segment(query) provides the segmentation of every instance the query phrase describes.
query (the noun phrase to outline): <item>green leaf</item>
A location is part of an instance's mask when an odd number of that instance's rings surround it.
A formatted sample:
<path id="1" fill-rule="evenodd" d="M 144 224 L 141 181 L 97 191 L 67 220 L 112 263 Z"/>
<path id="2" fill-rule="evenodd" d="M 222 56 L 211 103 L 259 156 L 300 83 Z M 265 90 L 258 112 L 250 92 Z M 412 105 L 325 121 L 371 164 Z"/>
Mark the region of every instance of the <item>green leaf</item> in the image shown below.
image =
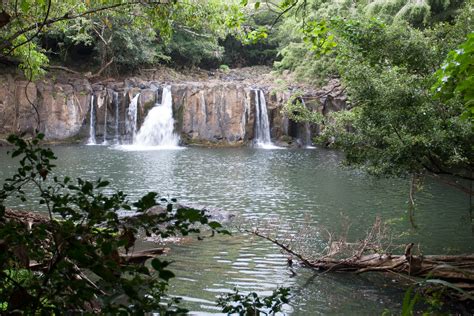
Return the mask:
<path id="1" fill-rule="evenodd" d="M 175 275 L 172 271 L 168 270 L 161 270 L 159 273 L 159 277 L 164 280 L 167 281 L 170 279 L 175 277 Z"/>
<path id="2" fill-rule="evenodd" d="M 20 7 L 23 12 L 24 13 L 28 13 L 29 9 L 30 11 L 30 5 L 31 7 L 30 1 L 26 0 L 22 0 L 20 4 Z"/>
<path id="3" fill-rule="evenodd" d="M 89 194 L 92 193 L 93 187 L 92 183 L 88 181 L 86 181 L 82 187 L 81 191 L 85 194 Z"/>
<path id="4" fill-rule="evenodd" d="M 108 186 L 110 183 L 109 181 L 99 181 L 99 182 L 96 186 L 97 189 L 100 188 Z"/>
<path id="5" fill-rule="evenodd" d="M 136 207 L 141 211 L 148 209 L 156 205 L 157 204 L 155 198 L 159 195 L 155 192 L 150 192 L 144 196 L 137 202 L 133 204 Z"/>
<path id="6" fill-rule="evenodd" d="M 164 263 L 160 260 L 158 258 L 154 258 L 153 260 L 152 258 L 151 264 L 153 268 L 157 271 L 160 271 L 164 269 Z"/>
<path id="7" fill-rule="evenodd" d="M 203 217 L 200 210 L 188 208 L 178 209 L 178 218 L 186 219 L 187 220 L 192 223 L 195 222 L 199 222 Z"/>
<path id="8" fill-rule="evenodd" d="M 222 226 L 219 222 L 213 221 L 211 222 L 209 222 L 208 225 L 210 227 L 213 229 L 221 228 Z"/>

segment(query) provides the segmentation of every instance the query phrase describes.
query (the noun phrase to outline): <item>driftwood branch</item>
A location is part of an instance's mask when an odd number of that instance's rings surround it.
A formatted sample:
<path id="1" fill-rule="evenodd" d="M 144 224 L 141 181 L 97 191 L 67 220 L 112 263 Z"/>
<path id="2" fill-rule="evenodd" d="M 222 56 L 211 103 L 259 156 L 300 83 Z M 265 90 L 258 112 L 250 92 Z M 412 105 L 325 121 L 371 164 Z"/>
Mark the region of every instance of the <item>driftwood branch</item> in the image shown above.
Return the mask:
<path id="1" fill-rule="evenodd" d="M 153 249 L 148 249 L 140 251 L 133 252 L 128 254 L 120 254 L 120 256 L 121 260 L 128 263 L 143 264 L 146 260 L 158 257 L 159 256 L 164 254 L 169 250 L 166 248 L 151 248 Z"/>
<path id="2" fill-rule="evenodd" d="M 312 263 L 308 260 L 298 253 L 293 251 L 290 247 L 285 245 L 270 237 L 262 233 L 261 233 L 257 230 L 251 230 L 253 231 L 247 230 L 243 230 L 254 235 L 265 239 L 275 244 L 281 248 L 286 252 L 299 259 L 304 265 L 308 267 L 312 267 Z"/>
<path id="3" fill-rule="evenodd" d="M 407 245 L 401 255 L 395 255 L 390 252 L 388 247 L 384 247 L 383 243 L 388 240 L 391 244 L 391 239 L 387 239 L 387 232 L 385 226 L 381 220 L 377 218 L 374 225 L 367 233 L 366 238 L 356 243 L 347 243 L 343 237 L 333 242 L 333 235 L 327 232 L 331 240 L 323 253 L 314 255 L 307 254 L 297 250 L 283 238 L 280 240 L 258 230 L 243 230 L 254 235 L 265 239 L 276 245 L 293 258 L 297 258 L 304 266 L 318 271 L 331 272 L 350 272 L 359 274 L 369 272 L 387 272 L 412 277 L 428 279 L 436 279 L 449 282 L 456 288 L 464 291 L 468 298 L 474 297 L 474 255 L 414 255 L 415 244 L 411 243 Z"/>

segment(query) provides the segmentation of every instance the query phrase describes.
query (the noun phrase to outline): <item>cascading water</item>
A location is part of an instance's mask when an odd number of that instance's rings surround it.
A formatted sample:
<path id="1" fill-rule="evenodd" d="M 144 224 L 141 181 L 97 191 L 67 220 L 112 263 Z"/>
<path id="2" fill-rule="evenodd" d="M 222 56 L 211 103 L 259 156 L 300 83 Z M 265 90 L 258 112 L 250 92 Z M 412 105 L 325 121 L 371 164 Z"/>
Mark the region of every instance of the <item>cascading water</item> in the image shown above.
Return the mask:
<path id="1" fill-rule="evenodd" d="M 265 97 L 263 91 L 259 89 L 253 90 L 255 93 L 255 131 L 254 146 L 256 147 L 268 149 L 275 148 L 279 148 L 272 144 L 270 136 L 270 127 L 267 110 Z"/>
<path id="2" fill-rule="evenodd" d="M 92 93 L 90 101 L 90 123 L 89 134 L 88 145 L 94 145 L 96 144 L 95 131 L 95 109 L 94 100 L 94 96 Z"/>
<path id="3" fill-rule="evenodd" d="M 311 127 L 309 122 L 306 122 L 305 125 L 305 145 L 307 149 L 314 149 L 317 147 L 314 147 L 311 138 Z"/>
<path id="4" fill-rule="evenodd" d="M 106 145 L 108 144 L 107 139 L 107 122 L 108 110 L 108 106 L 106 102 L 104 105 L 105 106 L 104 121 L 104 127 L 103 138 L 102 145 Z"/>
<path id="5" fill-rule="evenodd" d="M 138 94 L 134 96 L 130 102 L 127 114 L 126 121 L 126 133 L 131 139 L 132 143 L 135 138 L 135 137 L 137 130 L 137 117 L 138 101 L 140 94 L 139 92 Z"/>
<path id="6" fill-rule="evenodd" d="M 153 146 L 161 148 L 178 148 L 179 138 L 174 132 L 174 122 L 172 108 L 172 100 L 171 87 L 166 85 L 163 89 L 161 104 L 156 104 L 148 113 L 143 124 L 135 138 L 134 137 L 133 145 L 143 147 Z"/>
<path id="7" fill-rule="evenodd" d="M 114 127 L 115 131 L 114 142 L 115 144 L 119 144 L 120 140 L 119 141 L 120 136 L 119 131 L 119 106 L 118 93 L 115 91 L 112 92 L 113 98 L 113 103 L 115 111 L 115 116 Z"/>

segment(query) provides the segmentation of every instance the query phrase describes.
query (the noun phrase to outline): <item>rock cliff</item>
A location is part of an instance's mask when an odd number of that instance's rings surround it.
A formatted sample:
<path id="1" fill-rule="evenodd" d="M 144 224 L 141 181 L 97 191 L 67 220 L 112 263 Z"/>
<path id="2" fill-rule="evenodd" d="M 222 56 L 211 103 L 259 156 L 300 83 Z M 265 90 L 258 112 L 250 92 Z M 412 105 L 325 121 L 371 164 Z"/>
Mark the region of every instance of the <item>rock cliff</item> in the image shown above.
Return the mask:
<path id="1" fill-rule="evenodd" d="M 163 80 L 133 78 L 92 83 L 84 79 L 67 78 L 60 80 L 46 79 L 32 83 L 10 75 L 2 75 L 0 79 L 0 134 L 17 133 L 31 133 L 36 129 L 42 131 L 49 140 L 75 139 L 86 142 L 91 131 L 90 125 L 92 117 L 94 135 L 98 142 L 125 143 L 132 141 L 130 103 L 139 94 L 136 111 L 136 126 L 138 130 L 150 109 L 161 100 Z M 318 127 L 292 122 L 281 114 L 281 106 L 291 97 L 291 89 L 277 92 L 269 85 L 259 86 L 242 80 L 215 78 L 211 80 L 182 81 L 167 84 L 171 85 L 175 123 L 175 129 L 184 143 L 242 145 L 251 141 L 254 137 L 256 99 L 255 94 L 257 89 L 261 89 L 265 95 L 272 139 L 289 141 L 299 139 L 301 143 L 310 143 L 310 136 L 318 133 Z M 324 114 L 330 111 L 340 110 L 345 107 L 345 98 L 342 89 L 337 81 L 333 81 L 323 89 L 305 93 L 307 106 Z M 91 117 L 91 107 L 94 109 Z"/>

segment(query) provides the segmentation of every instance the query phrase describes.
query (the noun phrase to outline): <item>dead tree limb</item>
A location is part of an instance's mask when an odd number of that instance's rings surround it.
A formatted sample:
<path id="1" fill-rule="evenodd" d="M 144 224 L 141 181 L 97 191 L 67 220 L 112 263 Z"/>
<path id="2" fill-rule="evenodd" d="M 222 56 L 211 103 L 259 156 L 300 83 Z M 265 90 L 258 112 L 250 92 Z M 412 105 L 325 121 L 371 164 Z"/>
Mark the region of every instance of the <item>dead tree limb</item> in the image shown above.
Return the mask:
<path id="1" fill-rule="evenodd" d="M 95 78 L 95 77 L 99 77 L 103 71 L 111 65 L 114 61 L 114 57 L 112 57 L 110 61 L 101 68 L 97 73 L 87 77 L 90 79 Z"/>
<path id="2" fill-rule="evenodd" d="M 254 235 L 266 239 L 279 247 L 284 251 L 301 261 L 304 266 L 320 271 L 364 273 L 369 272 L 388 272 L 415 277 L 431 279 L 437 279 L 449 282 L 454 286 L 470 293 L 474 293 L 474 255 L 455 255 L 451 256 L 443 255 L 431 255 L 427 256 L 419 255 L 413 255 L 412 251 L 414 244 L 408 244 L 403 255 L 393 255 L 389 253 L 375 253 L 368 247 L 370 239 L 369 237 L 359 243 L 362 245 L 357 249 L 353 255 L 345 258 L 335 258 L 334 254 L 317 258 L 309 258 L 291 249 L 291 246 L 262 233 L 257 230 L 244 230 Z M 375 233 L 373 228 L 368 235 Z M 332 247 L 328 247 L 330 253 Z"/>
<path id="3" fill-rule="evenodd" d="M 52 69 L 63 70 L 63 71 L 78 75 L 82 75 L 81 73 L 73 70 L 69 68 L 62 66 L 48 66 L 44 68 L 51 70 Z"/>

